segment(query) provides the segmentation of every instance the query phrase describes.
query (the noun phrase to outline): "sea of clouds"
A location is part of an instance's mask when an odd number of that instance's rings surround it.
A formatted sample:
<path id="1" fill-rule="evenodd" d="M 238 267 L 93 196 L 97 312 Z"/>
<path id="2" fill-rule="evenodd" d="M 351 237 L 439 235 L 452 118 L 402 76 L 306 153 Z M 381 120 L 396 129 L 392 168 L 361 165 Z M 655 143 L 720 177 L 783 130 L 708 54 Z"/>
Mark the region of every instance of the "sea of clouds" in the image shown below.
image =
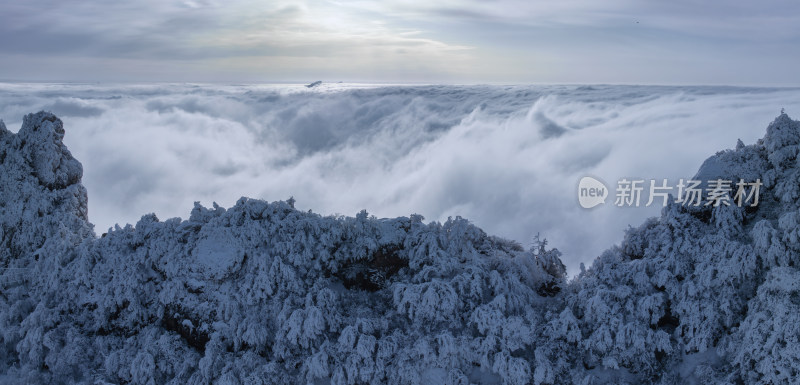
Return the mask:
<path id="1" fill-rule="evenodd" d="M 140 85 L 0 83 L 0 117 L 13 132 L 19 129 L 24 114 L 41 110 L 53 111 L 65 122 L 67 146 L 84 166 L 84 182 L 89 192 L 89 215 L 99 235 L 115 224 L 136 223 L 143 214 L 154 212 L 162 219 L 177 216 L 187 218 L 194 201 L 231 206 L 241 195 L 273 201 L 295 197 L 298 208 L 325 214 L 353 215 L 362 209 L 382 218 L 420 213 L 430 220 L 446 220 L 448 216 L 462 215 L 490 233 L 514 239 L 528 247 L 537 232 L 562 252 L 570 274 L 575 274 L 581 262 L 589 264 L 600 252 L 622 239 L 624 229 L 658 213 L 660 201 L 649 207 L 626 207 L 613 206 L 616 184 L 621 178 L 667 179 L 692 178 L 703 160 L 717 151 L 734 147 L 738 138 L 749 144 L 757 140 L 783 107 L 793 117 L 800 116 L 800 89 L 709 87 L 600 86 L 435 86 L 328 84 L 309 89 L 299 85 L 229 85 L 151 84 Z M 612 189 L 606 204 L 587 210 L 578 205 L 577 182 L 586 174 L 604 181 Z"/>

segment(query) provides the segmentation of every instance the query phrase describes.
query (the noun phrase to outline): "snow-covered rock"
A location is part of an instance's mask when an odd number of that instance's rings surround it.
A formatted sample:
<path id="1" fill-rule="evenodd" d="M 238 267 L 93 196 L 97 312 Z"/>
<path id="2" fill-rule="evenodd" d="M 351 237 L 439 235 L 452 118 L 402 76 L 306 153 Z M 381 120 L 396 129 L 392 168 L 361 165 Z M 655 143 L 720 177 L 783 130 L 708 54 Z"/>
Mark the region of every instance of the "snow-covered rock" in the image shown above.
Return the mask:
<path id="1" fill-rule="evenodd" d="M 538 241 L 531 249 L 488 235 L 462 218 L 426 223 L 420 215 L 380 220 L 363 211 L 354 217 L 326 216 L 295 210 L 293 199 L 271 203 L 242 197 L 232 208 L 194 206 L 187 220 L 175 218 L 162 221 L 152 214 L 97 238 L 87 218 L 87 196 L 80 182 L 82 167 L 64 147 L 62 122 L 50 113 L 29 114 L 16 135 L 0 126 L 0 383 L 264 384 L 388 384 L 739 383 L 788 384 L 796 380 L 800 359 L 797 298 L 800 285 L 800 169 L 797 156 L 800 145 L 800 124 L 782 113 L 758 143 L 720 152 L 704 163 L 695 179 L 763 180 L 758 207 L 688 207 L 671 201 L 659 216 L 629 230 L 624 241 L 606 251 L 582 274 L 567 283 L 559 252 Z"/>

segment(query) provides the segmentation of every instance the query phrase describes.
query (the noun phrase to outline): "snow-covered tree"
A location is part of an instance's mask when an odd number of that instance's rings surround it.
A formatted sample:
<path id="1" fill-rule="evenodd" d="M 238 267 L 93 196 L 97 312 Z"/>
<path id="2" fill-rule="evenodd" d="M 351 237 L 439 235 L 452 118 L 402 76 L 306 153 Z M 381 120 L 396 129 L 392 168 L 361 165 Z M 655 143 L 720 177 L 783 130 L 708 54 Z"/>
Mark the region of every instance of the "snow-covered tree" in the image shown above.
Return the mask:
<path id="1" fill-rule="evenodd" d="M 782 113 L 768 128 L 764 139 L 715 154 L 702 165 L 694 179 L 763 182 L 757 206 L 721 205 L 687 206 L 670 199 L 660 216 L 628 230 L 622 243 L 607 250 L 587 269 L 568 283 L 559 252 L 540 240 L 528 251 L 515 242 L 490 236 L 461 217 L 426 223 L 420 215 L 380 220 L 363 211 L 352 217 L 323 216 L 295 209 L 294 200 L 273 202 L 242 198 L 231 208 L 194 206 L 186 220 L 145 215 L 134 225 L 118 226 L 97 238 L 87 218 L 88 199 L 80 180 L 83 169 L 62 143 L 64 125 L 50 113 L 28 114 L 18 134 L 0 127 L 0 383 L 250 384 L 465 384 L 742 383 L 787 384 L 797 381 L 800 356 L 798 310 L 800 253 L 800 124 Z"/>

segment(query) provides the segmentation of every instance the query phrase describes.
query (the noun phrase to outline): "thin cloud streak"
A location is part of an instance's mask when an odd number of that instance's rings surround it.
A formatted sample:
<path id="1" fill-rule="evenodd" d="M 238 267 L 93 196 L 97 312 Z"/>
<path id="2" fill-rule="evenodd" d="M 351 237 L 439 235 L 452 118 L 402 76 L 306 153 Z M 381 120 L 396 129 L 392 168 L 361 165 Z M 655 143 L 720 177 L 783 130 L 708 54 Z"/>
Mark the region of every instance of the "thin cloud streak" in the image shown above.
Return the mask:
<path id="1" fill-rule="evenodd" d="M 791 67 L 774 63 L 797 62 L 800 31 L 796 28 L 798 5 L 790 1 L 712 3 L 690 0 L 665 3 L 629 0 L 602 2 L 583 0 L 556 2 L 507 0 L 491 2 L 469 1 L 345 1 L 195 1 L 173 2 L 152 1 L 120 2 L 35 0 L 0 4 L 0 34 L 7 37 L 0 42 L 0 72 L 9 80 L 120 81 L 203 81 L 326 80 L 458 82 L 597 82 L 661 84 L 752 84 L 797 85 Z"/>

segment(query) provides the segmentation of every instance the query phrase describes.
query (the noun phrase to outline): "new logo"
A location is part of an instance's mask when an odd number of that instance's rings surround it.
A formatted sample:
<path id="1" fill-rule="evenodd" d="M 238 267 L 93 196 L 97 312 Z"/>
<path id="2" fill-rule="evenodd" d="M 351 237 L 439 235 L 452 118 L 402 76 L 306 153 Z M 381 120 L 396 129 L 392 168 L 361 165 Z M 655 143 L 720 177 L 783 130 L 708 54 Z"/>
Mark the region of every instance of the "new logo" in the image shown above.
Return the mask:
<path id="1" fill-rule="evenodd" d="M 580 180 L 578 188 L 578 197 L 581 207 L 588 209 L 604 203 L 606 198 L 608 195 L 608 188 L 603 183 L 596 179 L 588 176 L 586 176 Z"/>

